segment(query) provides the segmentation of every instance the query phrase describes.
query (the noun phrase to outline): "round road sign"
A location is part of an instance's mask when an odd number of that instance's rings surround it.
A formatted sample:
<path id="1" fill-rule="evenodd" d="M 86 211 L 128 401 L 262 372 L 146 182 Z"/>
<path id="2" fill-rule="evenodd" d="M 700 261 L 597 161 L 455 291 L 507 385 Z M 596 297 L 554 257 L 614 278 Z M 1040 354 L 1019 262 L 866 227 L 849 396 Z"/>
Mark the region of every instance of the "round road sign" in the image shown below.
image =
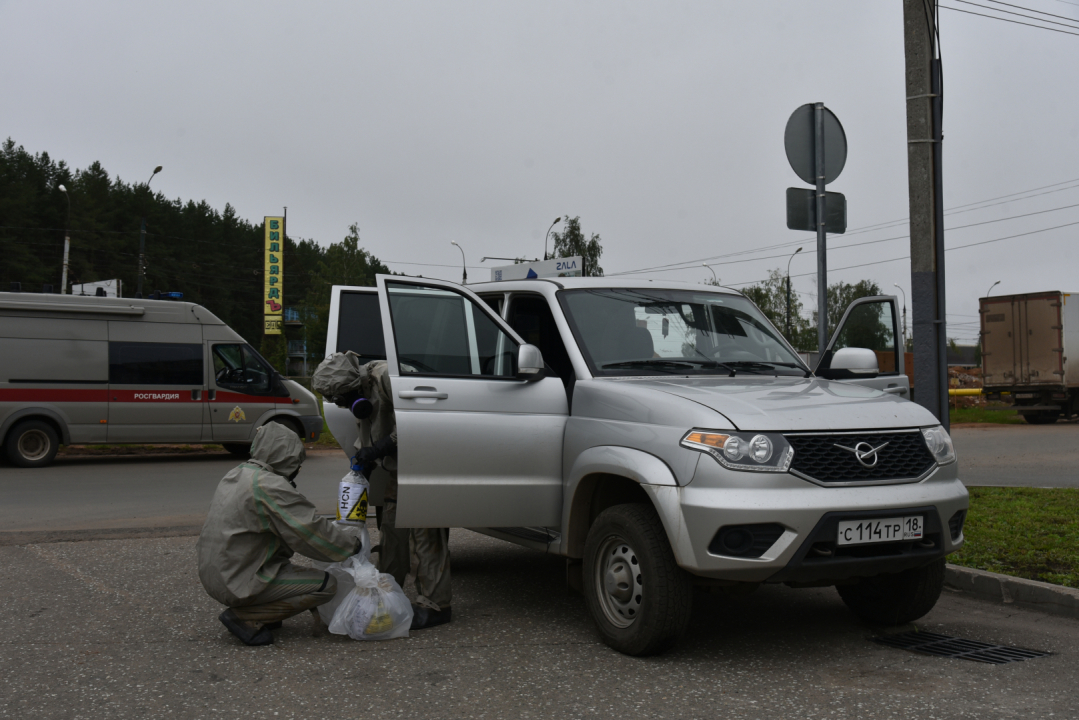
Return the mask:
<path id="1" fill-rule="evenodd" d="M 815 125 L 814 116 L 815 104 L 810 103 L 797 108 L 790 117 L 785 129 L 784 142 L 787 157 L 794 172 L 805 182 L 816 186 L 815 154 Z M 839 176 L 845 164 L 847 149 L 845 134 L 841 124 L 835 115 L 826 108 L 822 108 L 822 115 L 824 138 L 824 166 L 825 184 L 832 182 Z"/>

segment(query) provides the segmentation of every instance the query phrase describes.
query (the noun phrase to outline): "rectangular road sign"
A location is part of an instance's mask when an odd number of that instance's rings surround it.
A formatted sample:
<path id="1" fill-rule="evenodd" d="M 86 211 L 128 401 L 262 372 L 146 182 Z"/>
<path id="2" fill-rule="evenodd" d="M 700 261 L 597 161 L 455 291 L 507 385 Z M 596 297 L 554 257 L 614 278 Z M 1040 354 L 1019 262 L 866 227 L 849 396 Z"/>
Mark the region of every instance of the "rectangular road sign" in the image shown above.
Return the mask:
<path id="1" fill-rule="evenodd" d="M 787 227 L 790 229 L 811 232 L 817 232 L 816 201 L 816 189 L 787 188 L 786 195 Z M 825 232 L 833 234 L 843 234 L 846 229 L 846 204 L 844 195 L 837 192 L 825 192 L 826 207 Z"/>

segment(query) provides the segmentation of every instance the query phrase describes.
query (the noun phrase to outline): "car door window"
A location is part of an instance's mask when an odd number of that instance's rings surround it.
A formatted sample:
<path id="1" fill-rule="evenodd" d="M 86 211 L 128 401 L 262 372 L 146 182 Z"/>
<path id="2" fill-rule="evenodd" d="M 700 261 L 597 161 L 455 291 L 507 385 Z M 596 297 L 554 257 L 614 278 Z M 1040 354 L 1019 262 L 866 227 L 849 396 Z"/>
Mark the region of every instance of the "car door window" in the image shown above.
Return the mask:
<path id="1" fill-rule="evenodd" d="M 269 392 L 271 388 L 272 372 L 249 346 L 242 344 L 216 344 L 213 349 L 215 380 L 218 386 L 228 390 L 250 394 L 263 394 Z"/>
<path id="2" fill-rule="evenodd" d="M 361 363 L 386 359 L 382 322 L 377 294 L 372 292 L 343 291 L 340 296 L 339 315 L 336 344 L 336 352 L 352 351 L 359 355 Z"/>
<path id="3" fill-rule="evenodd" d="M 483 309 L 466 296 L 443 288 L 387 282 L 387 289 L 400 373 L 404 375 L 434 375 L 514 378 L 516 374 L 517 343 L 503 331 Z"/>
<path id="4" fill-rule="evenodd" d="M 202 385 L 204 381 L 203 370 L 203 346 L 199 344 L 128 342 L 111 341 L 109 345 L 109 384 L 172 385 Z"/>
<path id="5" fill-rule="evenodd" d="M 897 330 L 892 301 L 882 300 L 858 304 L 851 309 L 837 335 L 832 348 L 832 352 L 849 347 L 873 350 L 877 355 L 880 375 L 897 374 Z"/>
<path id="6" fill-rule="evenodd" d="M 555 371 L 567 386 L 572 383 L 574 373 L 571 361 L 549 305 L 547 299 L 539 295 L 513 295 L 511 301 L 508 322 L 513 329 L 525 342 L 538 346 L 546 364 Z"/>

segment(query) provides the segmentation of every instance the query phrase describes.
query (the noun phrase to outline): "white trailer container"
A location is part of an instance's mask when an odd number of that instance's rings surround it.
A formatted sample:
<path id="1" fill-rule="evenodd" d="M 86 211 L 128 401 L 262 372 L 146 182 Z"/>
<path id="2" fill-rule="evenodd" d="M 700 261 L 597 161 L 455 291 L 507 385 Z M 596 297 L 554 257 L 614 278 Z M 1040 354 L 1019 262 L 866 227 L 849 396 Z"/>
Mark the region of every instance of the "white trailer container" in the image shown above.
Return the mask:
<path id="1" fill-rule="evenodd" d="M 999 399 L 1003 393 L 1010 393 L 1020 413 L 1032 424 L 1052 423 L 1062 416 L 1069 417 L 1079 412 L 1079 293 L 1047 292 L 997 296 L 980 299 L 982 343 L 982 366 L 985 392 L 990 399 Z M 1076 370 L 1069 370 L 1069 358 L 1075 360 Z"/>

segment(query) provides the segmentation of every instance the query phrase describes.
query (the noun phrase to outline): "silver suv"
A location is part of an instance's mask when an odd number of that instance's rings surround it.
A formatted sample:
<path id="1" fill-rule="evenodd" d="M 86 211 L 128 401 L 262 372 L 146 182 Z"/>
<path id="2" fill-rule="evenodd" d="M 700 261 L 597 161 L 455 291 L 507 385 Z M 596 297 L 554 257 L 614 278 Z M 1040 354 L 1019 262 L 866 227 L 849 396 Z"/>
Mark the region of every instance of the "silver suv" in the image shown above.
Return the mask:
<path id="1" fill-rule="evenodd" d="M 968 500 L 949 435 L 929 412 L 904 397 L 909 394 L 894 297 L 863 298 L 848 309 L 824 356 L 812 371 L 752 302 L 736 292 L 687 284 L 595 278 L 538 279 L 462 286 L 423 278 L 378 276 L 377 288 L 333 287 L 327 353 L 349 350 L 388 362 L 399 433 L 399 526 L 463 527 L 566 558 L 568 582 L 583 592 L 599 632 L 609 645 L 631 655 L 651 654 L 669 648 L 687 628 L 694 584 L 741 592 L 769 582 L 801 587 L 835 586 L 844 602 L 862 618 L 876 624 L 906 623 L 930 611 L 941 592 L 945 556 L 961 547 Z M 356 438 L 350 414 L 325 402 L 326 422 L 347 453 Z M 373 479 L 373 504 L 380 504 L 378 474 Z"/>

